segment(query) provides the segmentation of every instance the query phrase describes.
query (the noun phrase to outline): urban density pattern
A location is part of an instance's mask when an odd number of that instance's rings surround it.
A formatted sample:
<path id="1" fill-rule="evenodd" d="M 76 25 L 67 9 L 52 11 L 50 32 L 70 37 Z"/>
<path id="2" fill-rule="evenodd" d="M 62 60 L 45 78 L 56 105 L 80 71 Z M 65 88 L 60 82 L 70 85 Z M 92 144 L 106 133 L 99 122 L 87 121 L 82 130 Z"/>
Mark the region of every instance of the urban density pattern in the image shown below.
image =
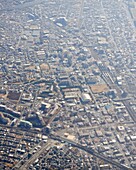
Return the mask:
<path id="1" fill-rule="evenodd" d="M 136 0 L 0 0 L 0 170 L 136 170 Z"/>

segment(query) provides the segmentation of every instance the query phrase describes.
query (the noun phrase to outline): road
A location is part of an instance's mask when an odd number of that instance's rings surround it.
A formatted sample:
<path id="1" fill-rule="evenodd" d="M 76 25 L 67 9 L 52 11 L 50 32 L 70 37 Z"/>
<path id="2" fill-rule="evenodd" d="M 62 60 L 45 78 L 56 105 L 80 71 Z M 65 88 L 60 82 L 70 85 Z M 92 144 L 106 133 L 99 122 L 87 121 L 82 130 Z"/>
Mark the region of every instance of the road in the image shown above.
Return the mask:
<path id="1" fill-rule="evenodd" d="M 34 0 L 30 2 L 25 2 L 25 3 L 14 6 L 13 6 L 6 8 L 0 9 L 0 12 L 7 11 L 18 10 L 23 9 L 36 5 L 43 3 L 47 2 L 45 1 L 47 0 Z"/>
<path id="2" fill-rule="evenodd" d="M 48 125 L 49 127 L 50 125 L 59 113 L 59 112 L 61 109 L 61 105 L 59 104 L 55 104 L 55 108 L 50 112 L 52 113 L 48 113 L 53 116 L 49 119 L 49 121 L 46 126 Z"/>
<path id="3" fill-rule="evenodd" d="M 113 35 L 112 32 L 111 28 L 110 27 L 109 22 L 107 18 L 108 17 L 106 17 L 107 25 L 107 27 L 109 31 L 112 42 L 114 45 L 116 51 L 118 48 Z M 102 0 L 100 1 L 103 12 L 104 16 L 106 16 L 106 15 L 105 11 Z"/>
<path id="4" fill-rule="evenodd" d="M 36 151 L 36 153 L 31 156 L 30 159 L 26 159 L 24 158 L 28 158 L 28 153 L 26 153 L 24 157 L 23 156 L 23 160 L 22 158 L 21 161 L 16 164 L 15 167 L 14 166 L 12 170 L 27 170 L 30 165 L 31 164 L 38 158 L 39 158 L 40 155 L 46 150 L 50 149 L 50 147 L 54 145 L 53 144 L 54 140 L 53 142 L 50 138 L 43 146 L 41 142 L 41 144 L 42 145 L 38 144 L 39 145 L 42 147 L 40 149 Z M 31 154 L 33 152 L 36 147 L 34 147 L 32 151 L 31 149 Z M 23 166 L 22 164 L 23 162 Z"/>
<path id="5" fill-rule="evenodd" d="M 79 13 L 78 24 L 79 29 L 80 28 L 82 20 L 83 13 L 84 5 L 84 0 L 81 0 L 81 6 L 80 4 L 81 8 L 78 10 L 80 11 Z"/>
<path id="6" fill-rule="evenodd" d="M 121 169 L 122 170 L 132 170 L 132 168 L 128 167 L 127 166 L 114 161 L 113 160 L 108 158 L 104 155 L 101 154 L 96 151 L 95 151 L 92 149 L 82 146 L 82 145 L 70 140 L 63 137 L 53 135 L 52 133 L 49 137 L 52 139 L 60 141 L 63 141 L 68 143 L 75 147 L 76 147 L 94 156 L 105 161 L 106 162 L 112 164 L 112 165 L 117 167 Z"/>
<path id="7" fill-rule="evenodd" d="M 135 117 L 136 113 L 133 109 L 133 107 L 132 109 L 130 105 L 129 105 L 128 101 L 123 101 L 123 103 L 127 110 L 133 121 L 136 123 L 136 115 Z"/>
<path id="8" fill-rule="evenodd" d="M 94 129 L 106 127 L 115 127 L 121 125 L 119 124 L 125 125 L 126 124 L 133 125 L 133 122 L 127 121 L 129 122 L 125 121 L 127 122 L 120 122 L 122 123 L 118 122 L 115 122 L 111 123 L 108 125 L 101 125 L 89 127 L 83 127 L 79 128 L 79 131 L 85 130 L 89 130 Z M 74 128 L 70 128 L 67 130 L 74 131 Z"/>

